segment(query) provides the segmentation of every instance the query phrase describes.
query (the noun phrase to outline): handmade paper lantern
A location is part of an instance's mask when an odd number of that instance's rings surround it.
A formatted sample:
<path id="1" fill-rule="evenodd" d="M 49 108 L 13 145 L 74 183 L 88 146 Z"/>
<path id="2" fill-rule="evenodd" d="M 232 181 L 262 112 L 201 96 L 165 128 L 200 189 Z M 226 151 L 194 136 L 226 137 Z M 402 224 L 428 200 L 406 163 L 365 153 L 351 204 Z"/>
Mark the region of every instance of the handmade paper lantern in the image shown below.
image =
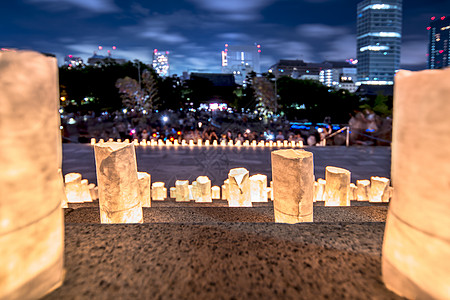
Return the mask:
<path id="1" fill-rule="evenodd" d="M 130 140 L 128 139 L 126 139 L 125 138 L 124 143 L 130 143 Z"/>
<path id="2" fill-rule="evenodd" d="M 254 175 L 249 178 L 250 182 L 250 186 L 251 202 L 268 202 L 267 191 L 266 192 L 267 184 L 267 175 L 258 174 Z"/>
<path id="3" fill-rule="evenodd" d="M 204 146 L 210 146 L 210 141 L 208 140 L 206 140 L 204 144 L 206 145 Z"/>
<path id="4" fill-rule="evenodd" d="M 109 137 L 108 142 L 114 142 L 114 141 L 111 137 L 110 139 Z"/>
<path id="5" fill-rule="evenodd" d="M 169 191 L 169 195 L 171 199 L 175 199 L 176 197 L 176 188 L 174 187 L 170 187 Z"/>
<path id="6" fill-rule="evenodd" d="M 389 200 L 389 188 L 390 180 L 387 178 L 382 177 L 372 176 L 370 182 L 371 180 L 371 185 L 369 195 L 369 202 L 388 202 Z"/>
<path id="7" fill-rule="evenodd" d="M 139 190 L 139 195 L 142 208 L 143 207 L 151 207 L 151 175 L 146 172 L 138 172 Z"/>
<path id="8" fill-rule="evenodd" d="M 165 145 L 163 140 L 162 139 L 158 139 L 158 143 L 157 141 L 158 146 L 164 146 Z"/>
<path id="9" fill-rule="evenodd" d="M 188 197 L 190 202 L 190 200 L 195 200 L 194 195 L 193 189 L 193 185 L 191 184 L 192 185 L 188 185 L 189 195 Z"/>
<path id="10" fill-rule="evenodd" d="M 288 147 L 288 141 L 286 140 L 283 141 L 283 146 L 286 147 Z"/>
<path id="11" fill-rule="evenodd" d="M 226 140 L 222 140 L 220 143 L 221 146 L 226 146 Z"/>
<path id="12" fill-rule="evenodd" d="M 172 146 L 172 142 L 170 140 L 166 140 L 166 141 L 165 145 L 168 146 Z"/>
<path id="13" fill-rule="evenodd" d="M 211 180 L 206 176 L 200 176 L 196 179 L 198 192 L 198 197 L 196 198 L 196 202 L 212 202 L 211 189 Z"/>
<path id="14" fill-rule="evenodd" d="M 254 140 L 251 142 L 251 146 L 257 146 L 257 144 L 256 140 Z"/>
<path id="15" fill-rule="evenodd" d="M 324 201 L 324 197 L 326 181 L 323 179 L 319 178 L 316 183 L 317 183 L 317 187 L 315 191 L 315 201 Z"/>
<path id="16" fill-rule="evenodd" d="M 211 195 L 212 199 L 220 199 L 220 187 L 218 186 L 212 186 L 211 189 Z"/>
<path id="17" fill-rule="evenodd" d="M 349 200 L 357 200 L 357 187 L 354 183 L 350 183 L 349 192 Z"/>
<path id="18" fill-rule="evenodd" d="M 198 139 L 197 142 L 197 146 L 202 146 L 202 139 Z"/>
<path id="19" fill-rule="evenodd" d="M 103 144 L 96 144 L 94 147 L 95 152 L 96 170 L 99 193 L 99 202 L 101 223 L 143 223 L 142 207 L 139 192 L 139 185 L 137 172 L 135 151 L 134 144 L 124 143 L 105 143 Z"/>
<path id="20" fill-rule="evenodd" d="M 237 142 L 236 140 L 235 146 L 241 146 L 241 142 L 239 139 Z"/>
<path id="21" fill-rule="evenodd" d="M 97 143 L 102 144 L 104 143 L 104 139 L 99 139 L 99 142 Z"/>
<path id="22" fill-rule="evenodd" d="M 251 143 L 247 140 L 245 140 L 243 144 L 243 146 L 249 146 L 250 144 Z"/>
<path id="23" fill-rule="evenodd" d="M 121 139 L 117 139 L 117 142 L 120 143 L 123 141 Z"/>
<path id="24" fill-rule="evenodd" d="M 229 207 L 251 207 L 252 205 L 250 194 L 250 189 L 249 172 L 244 168 L 234 168 L 229 171 L 228 177 L 229 181 L 228 190 L 228 201 Z"/>
<path id="25" fill-rule="evenodd" d="M 179 146 L 179 143 L 177 139 L 175 139 L 174 142 L 174 146 Z"/>
<path id="26" fill-rule="evenodd" d="M 229 196 L 229 191 L 228 193 L 229 189 L 228 190 L 229 186 L 229 179 L 226 179 L 224 182 L 223 186 L 222 184 L 222 200 L 228 200 Z"/>
<path id="27" fill-rule="evenodd" d="M 164 190 L 165 189 L 165 185 L 164 182 L 155 182 L 153 183 L 152 184 L 152 200 L 162 201 L 165 200 L 166 196 L 166 194 Z"/>
<path id="28" fill-rule="evenodd" d="M 98 190 L 95 184 L 92 183 L 88 185 L 89 190 L 91 198 L 93 201 L 98 200 Z"/>
<path id="29" fill-rule="evenodd" d="M 194 141 L 193 140 L 189 140 L 189 146 L 194 146 Z"/>
<path id="30" fill-rule="evenodd" d="M 175 182 L 176 192 L 176 197 L 175 197 L 177 202 L 188 202 L 190 201 L 189 196 L 189 181 L 187 180 L 178 180 Z"/>
<path id="31" fill-rule="evenodd" d="M 228 142 L 228 146 L 233 146 L 233 140 L 229 140 Z"/>
<path id="32" fill-rule="evenodd" d="M 356 197 L 358 201 L 368 201 L 369 199 L 370 185 L 370 181 L 368 180 L 357 180 L 356 183 L 357 186 Z"/>
<path id="33" fill-rule="evenodd" d="M 450 158 L 449 154 L 450 138 L 448 131 L 450 127 L 450 68 L 442 70 L 429 70 L 417 72 L 401 71 L 397 73 L 394 89 L 393 129 L 392 146 L 391 173 L 394 192 L 390 205 L 385 230 L 382 257 L 382 270 L 383 280 L 387 288 L 408 299 L 450 299 L 450 188 Z"/>
<path id="34" fill-rule="evenodd" d="M 82 198 L 82 187 L 81 185 L 82 175 L 78 173 L 69 173 L 65 175 L 65 189 L 67 198 L 69 203 L 82 203 L 84 202 Z"/>
<path id="35" fill-rule="evenodd" d="M 314 180 L 314 174 L 313 153 L 302 150 L 287 149 L 281 150 L 273 151 L 271 155 L 272 163 L 272 176 L 274 184 L 274 197 L 273 201 L 275 218 L 275 222 L 284 223 L 313 222 L 313 216 Z"/>
<path id="36" fill-rule="evenodd" d="M 350 190 L 350 178 L 351 174 L 348 170 L 341 168 L 329 166 L 326 168 L 325 179 L 326 181 L 324 197 L 325 202 L 325 206 L 350 206 L 349 194 Z"/>
<path id="37" fill-rule="evenodd" d="M 187 144 L 186 140 L 183 139 L 182 142 L 182 146 L 186 146 Z"/>
<path id="38" fill-rule="evenodd" d="M 81 182 L 81 198 L 83 202 L 92 202 L 92 198 L 91 198 L 88 185 L 89 185 L 89 183 L 87 179 L 82 179 Z"/>
<path id="39" fill-rule="evenodd" d="M 212 145 L 215 146 L 217 146 L 218 145 L 217 140 L 213 140 L 213 141 Z"/>
<path id="40" fill-rule="evenodd" d="M 90 141 L 91 145 L 97 144 L 96 143 L 96 139 L 95 138 L 91 138 L 91 143 Z"/>
<path id="41" fill-rule="evenodd" d="M 39 299 L 62 284 L 63 278 L 64 224 L 61 206 L 62 193 L 61 176 L 57 173 L 61 166 L 61 145 L 60 132 L 58 66 L 55 58 L 28 51 L 0 52 L 0 209 L 0 299 Z"/>

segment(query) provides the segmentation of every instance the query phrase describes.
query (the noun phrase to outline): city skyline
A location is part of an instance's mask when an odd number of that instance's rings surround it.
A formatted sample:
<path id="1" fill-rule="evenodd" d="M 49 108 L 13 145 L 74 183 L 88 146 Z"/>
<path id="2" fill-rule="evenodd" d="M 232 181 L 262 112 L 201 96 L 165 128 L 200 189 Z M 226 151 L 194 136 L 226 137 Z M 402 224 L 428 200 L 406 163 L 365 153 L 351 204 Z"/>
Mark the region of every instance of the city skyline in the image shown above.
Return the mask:
<path id="1" fill-rule="evenodd" d="M 64 64 L 64 56 L 70 54 L 86 61 L 95 51 L 101 55 L 107 55 L 107 50 L 118 47 L 112 51 L 112 56 L 131 60 L 138 59 L 148 64 L 152 64 L 153 49 L 164 49 L 171 52 L 171 74 L 181 75 L 183 71 L 221 72 L 221 53 L 226 43 L 233 45 L 250 45 L 256 43 L 261 45 L 261 71 L 264 71 L 281 59 L 299 59 L 310 62 L 320 62 L 326 60 L 343 60 L 356 57 L 356 6 L 359 1 L 317 0 L 249 0 L 245 1 L 231 0 L 226 2 L 213 0 L 178 0 L 148 3 L 144 1 L 102 0 L 18 0 L 0 4 L 2 35 L 0 48 L 28 49 L 56 54 L 59 64 Z M 401 68 L 415 70 L 427 68 L 428 26 L 432 16 L 446 16 L 450 14 L 450 0 L 431 0 L 426 2 L 410 0 L 403 3 L 403 18 Z M 99 45 L 103 46 L 102 50 L 98 50 Z"/>

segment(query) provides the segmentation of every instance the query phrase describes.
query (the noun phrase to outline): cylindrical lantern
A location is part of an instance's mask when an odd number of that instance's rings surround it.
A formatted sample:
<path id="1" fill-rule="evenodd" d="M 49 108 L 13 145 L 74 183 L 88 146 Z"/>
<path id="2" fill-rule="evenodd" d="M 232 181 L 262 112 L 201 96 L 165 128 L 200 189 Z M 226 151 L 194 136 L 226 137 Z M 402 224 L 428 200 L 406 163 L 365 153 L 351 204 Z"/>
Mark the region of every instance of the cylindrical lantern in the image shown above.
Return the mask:
<path id="1" fill-rule="evenodd" d="M 113 143 L 96 144 L 94 147 L 95 152 L 96 170 L 99 193 L 99 202 L 101 223 L 143 223 L 143 218 L 142 207 L 139 195 L 139 187 L 134 144 L 113 142 Z"/>
<path id="2" fill-rule="evenodd" d="M 325 202 L 325 206 L 350 206 L 349 194 L 350 190 L 350 179 L 351 173 L 346 169 L 328 166 L 326 167 L 325 180 L 326 180 L 324 197 Z"/>
<path id="3" fill-rule="evenodd" d="M 220 187 L 218 186 L 212 186 L 211 189 L 211 195 L 212 199 L 220 199 Z"/>
<path id="4" fill-rule="evenodd" d="M 267 186 L 267 175 L 258 174 L 254 175 L 249 178 L 250 182 L 250 186 L 251 200 L 253 202 L 268 202 L 267 191 L 266 192 Z"/>
<path id="5" fill-rule="evenodd" d="M 386 286 L 400 295 L 412 299 L 448 299 L 450 295 L 450 165 L 449 149 L 450 145 L 450 137 L 448 133 L 450 126 L 450 68 L 443 70 L 430 70 L 417 72 L 401 71 L 397 73 L 394 94 L 392 158 L 391 172 L 394 189 L 386 223 L 382 255 L 382 268 L 383 280 Z"/>
<path id="6" fill-rule="evenodd" d="M 356 183 L 357 186 L 356 197 L 358 201 L 368 201 L 369 199 L 370 185 L 370 181 L 368 180 L 357 180 Z"/>
<path id="7" fill-rule="evenodd" d="M 152 184 L 152 189 L 151 194 L 152 200 L 162 201 L 165 200 L 166 196 L 166 192 L 164 191 L 165 187 L 165 183 L 163 182 L 155 182 L 153 183 Z"/>
<path id="8" fill-rule="evenodd" d="M 96 186 L 94 185 L 96 184 L 90 183 L 92 184 L 88 184 L 90 185 L 88 186 L 91 198 L 93 201 L 98 200 L 98 190 Z"/>
<path id="9" fill-rule="evenodd" d="M 371 176 L 371 185 L 369 195 L 369 201 L 372 202 L 389 202 L 389 185 L 390 181 L 388 178 L 380 177 L 373 176 L 372 178 Z"/>
<path id="10" fill-rule="evenodd" d="M 175 199 L 176 197 L 176 187 L 170 187 L 169 192 L 169 196 L 171 199 Z"/>
<path id="11" fill-rule="evenodd" d="M 206 176 L 199 176 L 196 180 L 197 184 L 197 188 L 198 196 L 196 199 L 196 202 L 212 202 L 211 187 L 211 180 Z"/>
<path id="12" fill-rule="evenodd" d="M 65 182 L 65 189 L 67 198 L 69 203 L 82 203 L 84 202 L 82 198 L 82 187 L 81 183 L 82 177 L 80 173 L 69 173 L 64 176 Z"/>
<path id="13" fill-rule="evenodd" d="M 317 186 L 315 192 L 315 201 L 322 201 L 324 200 L 324 196 L 326 181 L 323 179 L 319 178 L 316 183 L 317 183 Z"/>
<path id="14" fill-rule="evenodd" d="M 229 181 L 228 190 L 228 201 L 229 207 L 252 207 L 252 204 L 250 196 L 250 191 L 249 172 L 244 168 L 234 168 L 229 171 L 228 177 Z"/>
<path id="15" fill-rule="evenodd" d="M 0 52 L 0 207 L 0 299 L 38 299 L 62 284 L 63 275 L 64 225 L 61 203 L 62 196 L 61 179 L 57 171 L 61 166 L 61 145 L 60 132 L 58 68 L 56 58 L 49 57 L 33 52 L 20 51 L 16 52 Z"/>
<path id="16" fill-rule="evenodd" d="M 314 173 L 313 153 L 302 150 L 287 149 L 285 150 L 279 150 L 271 152 L 272 166 L 272 174 L 274 191 L 274 197 L 273 201 L 275 217 L 275 222 L 288 223 L 309 222 L 313 221 Z"/>
<path id="17" fill-rule="evenodd" d="M 189 196 L 189 181 L 187 180 L 178 180 L 175 182 L 176 192 L 176 201 L 179 202 L 188 202 L 190 201 Z"/>
<path id="18" fill-rule="evenodd" d="M 87 179 L 82 179 L 81 182 L 81 198 L 83 202 L 92 202 L 92 199 L 89 190 L 89 183 Z"/>
<path id="19" fill-rule="evenodd" d="M 151 188 L 151 175 L 146 172 L 138 172 L 139 187 L 139 191 L 140 199 L 142 207 L 151 207 L 151 194 L 150 196 Z"/>

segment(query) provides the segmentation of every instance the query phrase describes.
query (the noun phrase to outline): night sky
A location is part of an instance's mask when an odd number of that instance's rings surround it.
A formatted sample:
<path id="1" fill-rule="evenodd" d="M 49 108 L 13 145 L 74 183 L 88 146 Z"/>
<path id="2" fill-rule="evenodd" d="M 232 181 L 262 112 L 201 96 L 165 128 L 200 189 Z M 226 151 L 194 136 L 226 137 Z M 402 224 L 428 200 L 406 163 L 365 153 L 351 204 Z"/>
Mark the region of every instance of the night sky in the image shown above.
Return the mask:
<path id="1" fill-rule="evenodd" d="M 320 62 L 324 60 L 343 60 L 356 57 L 356 6 L 359 0 L 161 0 L 157 1 L 101 0 L 23 0 L 5 1 L 0 2 L 0 48 L 30 49 L 55 54 L 62 65 L 65 54 L 80 56 L 86 61 L 95 51 L 104 56 L 114 45 L 113 57 L 141 60 L 145 63 L 151 63 L 153 49 L 170 51 L 171 74 L 180 74 L 184 71 L 220 72 L 221 54 L 225 44 L 238 45 L 259 43 L 262 47 L 261 70 L 265 71 L 280 59 L 302 59 L 309 62 Z M 425 68 L 428 39 L 427 27 L 432 16 L 450 15 L 450 0 L 403 0 L 403 37 L 401 63 L 402 68 L 416 70 Z M 100 44 L 104 50 L 97 51 Z"/>

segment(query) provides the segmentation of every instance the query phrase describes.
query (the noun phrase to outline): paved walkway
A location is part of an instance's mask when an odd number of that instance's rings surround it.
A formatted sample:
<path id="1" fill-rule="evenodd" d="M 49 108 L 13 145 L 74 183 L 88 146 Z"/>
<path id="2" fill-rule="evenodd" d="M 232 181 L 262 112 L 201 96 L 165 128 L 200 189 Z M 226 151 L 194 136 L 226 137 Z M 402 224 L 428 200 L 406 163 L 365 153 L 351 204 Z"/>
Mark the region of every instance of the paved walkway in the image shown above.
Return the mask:
<path id="1" fill-rule="evenodd" d="M 271 172 L 270 153 L 277 148 L 239 147 L 167 147 L 163 146 L 159 147 L 146 146 L 136 148 L 138 170 L 150 173 L 152 182 L 159 181 L 165 182 L 167 186 L 174 186 L 175 180 L 180 179 L 194 181 L 198 176 L 206 175 L 212 180 L 212 184 L 221 186 L 231 168 L 244 167 L 250 171 L 250 175 L 259 174 L 266 174 L 271 181 Z M 333 166 L 345 168 L 352 172 L 351 182 L 361 179 L 368 179 L 372 176 L 390 177 L 390 159 L 391 151 L 390 147 L 362 147 L 356 146 L 348 147 L 310 147 L 304 149 L 313 152 L 316 178 L 325 178 L 325 166 Z M 85 144 L 63 144 L 63 173 L 77 172 L 90 181 L 96 183 L 94 151 L 93 146 Z"/>

